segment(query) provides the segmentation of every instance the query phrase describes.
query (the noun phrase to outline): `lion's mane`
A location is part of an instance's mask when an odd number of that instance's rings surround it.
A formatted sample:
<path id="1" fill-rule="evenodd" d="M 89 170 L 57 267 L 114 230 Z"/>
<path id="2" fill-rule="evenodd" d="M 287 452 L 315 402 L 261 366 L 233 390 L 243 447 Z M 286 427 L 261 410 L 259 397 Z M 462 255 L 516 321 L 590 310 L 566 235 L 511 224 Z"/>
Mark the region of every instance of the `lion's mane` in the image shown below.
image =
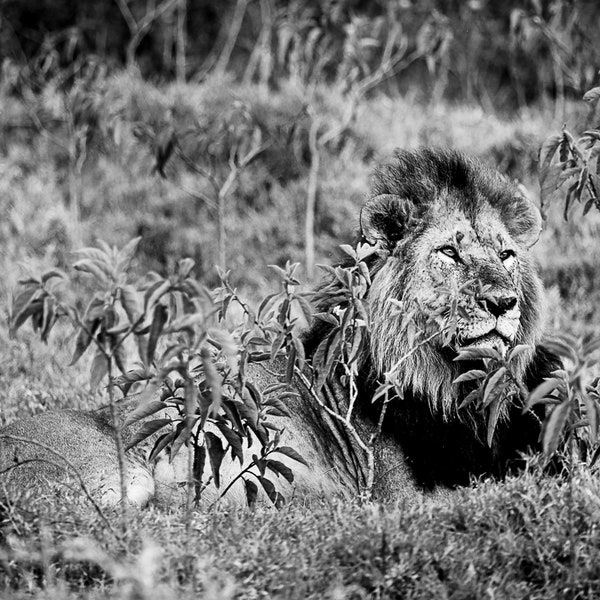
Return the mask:
<path id="1" fill-rule="evenodd" d="M 368 260 L 372 283 L 368 296 L 371 317 L 370 350 L 362 359 L 361 378 L 361 408 L 367 416 L 375 414 L 371 399 L 376 381 L 403 357 L 402 367 L 396 374 L 402 397 L 391 403 L 384 426 L 388 435 L 399 439 L 421 485 L 432 486 L 438 484 L 466 484 L 471 476 L 485 473 L 502 474 L 508 460 L 538 441 L 540 421 L 535 415 L 521 415 L 522 407 L 510 407 L 505 421 L 499 425 L 493 447 L 488 449 L 485 439 L 485 417 L 471 409 L 458 409 L 466 392 L 464 386 L 453 384 L 460 371 L 453 355 L 434 342 L 414 348 L 401 330 L 397 306 L 388 300 L 421 301 L 421 276 L 414 268 L 416 256 L 422 251 L 419 241 L 431 225 L 431 208 L 442 195 L 456 199 L 467 216 L 475 218 L 484 205 L 492 207 L 510 234 L 525 250 L 537 240 L 540 225 L 535 211 L 516 185 L 494 170 L 457 152 L 423 149 L 418 151 L 397 151 L 392 162 L 378 169 L 374 175 L 369 198 L 391 196 L 409 199 L 410 213 L 395 214 L 397 208 L 391 207 L 388 212 L 369 215 L 371 232 L 361 218 L 360 239 L 379 243 L 381 252 Z M 544 308 L 541 283 L 529 256 L 525 251 L 519 258 L 521 277 L 518 292 L 521 312 L 519 329 L 513 344 L 526 344 L 532 349 L 522 353 L 517 364 L 515 375 L 529 388 L 533 387 L 556 366 L 556 360 L 538 346 L 542 333 Z M 339 299 L 334 281 L 326 281 L 316 293 L 317 312 L 330 311 Z M 311 354 L 327 332 L 328 325 L 318 321 L 305 336 L 307 355 Z M 376 241 L 372 237 L 373 223 L 380 236 Z"/>

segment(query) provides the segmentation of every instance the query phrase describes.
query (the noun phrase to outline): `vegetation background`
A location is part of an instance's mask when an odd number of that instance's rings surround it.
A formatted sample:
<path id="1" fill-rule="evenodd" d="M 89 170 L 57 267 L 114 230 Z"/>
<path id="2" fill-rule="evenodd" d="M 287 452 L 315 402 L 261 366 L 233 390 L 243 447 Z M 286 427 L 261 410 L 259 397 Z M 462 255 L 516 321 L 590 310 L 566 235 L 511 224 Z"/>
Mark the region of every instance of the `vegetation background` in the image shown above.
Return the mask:
<path id="1" fill-rule="evenodd" d="M 315 263 L 335 263 L 338 244 L 352 239 L 371 170 L 396 147 L 451 146 L 482 158 L 525 184 L 536 201 L 538 149 L 546 137 L 566 126 L 575 133 L 599 125 L 600 116 L 580 101 L 584 92 L 598 83 L 600 6 L 595 0 L 427 1 L 133 0 L 1 0 L 0 5 L 0 303 L 8 308 L 15 284 L 29 272 L 69 264 L 73 250 L 100 238 L 122 247 L 131 237 L 142 236 L 136 269 L 170 275 L 183 255 L 196 260 L 196 275 L 209 286 L 217 283 L 215 264 L 232 270 L 231 280 L 253 301 L 274 290 L 276 276 L 265 265 L 301 261 L 307 289 L 319 278 Z M 502 484 L 487 482 L 460 492 L 451 500 L 399 506 L 293 503 L 279 511 L 236 512 L 219 509 L 195 516 L 192 531 L 184 531 L 181 516 L 152 509 L 131 516 L 129 539 L 117 541 L 83 505 L 61 506 L 44 497 L 35 515 L 7 509 L 0 539 L 0 573 L 3 597 L 176 598 L 435 597 L 464 598 L 600 597 L 599 523 L 600 485 L 586 473 L 574 473 L 569 482 L 542 478 L 533 470 Z M 542 241 L 533 249 L 550 296 L 550 329 L 580 334 L 599 334 L 600 218 L 575 206 L 565 222 L 561 206 L 549 206 Z M 59 407 L 92 408 L 107 400 L 89 388 L 89 365 L 69 366 L 73 333 L 64 327 L 44 346 L 26 331 L 11 341 L 5 322 L 0 323 L 0 421 Z"/>

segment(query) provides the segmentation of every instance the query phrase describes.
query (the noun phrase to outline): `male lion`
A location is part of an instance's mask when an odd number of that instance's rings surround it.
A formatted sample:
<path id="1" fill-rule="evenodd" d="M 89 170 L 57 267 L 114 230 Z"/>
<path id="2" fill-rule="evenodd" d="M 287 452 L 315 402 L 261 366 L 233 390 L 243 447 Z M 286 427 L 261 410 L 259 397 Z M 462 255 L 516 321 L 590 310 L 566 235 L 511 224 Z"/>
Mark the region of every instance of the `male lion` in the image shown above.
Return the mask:
<path id="1" fill-rule="evenodd" d="M 486 439 L 486 419 L 476 407 L 459 408 L 472 383 L 454 384 L 465 363 L 453 361 L 459 349 L 492 346 L 505 351 L 517 345 L 528 345 L 515 362 L 515 376 L 522 388 L 533 388 L 556 367 L 555 360 L 539 346 L 542 329 L 542 287 L 528 252 L 541 230 L 540 214 L 512 182 L 493 170 L 456 152 L 427 150 L 397 152 L 392 162 L 376 170 L 370 196 L 360 214 L 361 239 L 378 248 L 369 260 L 372 283 L 368 293 L 371 316 L 370 351 L 361 360 L 354 428 L 365 441 L 376 431 L 381 407 L 371 401 L 379 379 L 403 360 L 397 382 L 399 393 L 389 404 L 370 457 L 347 428 L 321 408 L 303 381 L 296 380 L 297 397 L 287 402 L 292 417 L 275 419 L 282 428 L 282 441 L 301 452 L 309 466 L 288 460 L 295 474 L 294 484 L 285 484 L 284 494 L 357 495 L 370 481 L 375 499 L 396 499 L 426 490 L 447 490 L 483 475 L 501 476 L 519 460 L 520 453 L 539 444 L 540 419 L 513 401 L 498 423 L 491 446 Z M 64 460 L 78 473 L 86 487 L 104 503 L 119 501 L 117 454 L 105 408 L 97 412 L 53 411 L 18 421 L 1 430 L 0 470 L 25 460 L 25 465 L 7 470 L 9 482 L 25 488 L 60 479 Z M 483 283 L 485 294 L 459 293 L 457 327 L 450 341 L 434 336 L 426 343 L 413 347 L 402 330 L 396 300 L 419 306 L 421 321 L 450 299 L 439 292 L 441 285 L 466 290 L 465 284 L 474 281 Z M 154 496 L 164 500 L 184 477 L 181 466 L 163 459 L 153 466 L 145 459 L 145 448 L 138 448 L 127 455 L 128 500 L 141 505 Z M 335 410 L 345 410 L 349 395 L 335 371 L 319 393 L 321 402 Z M 248 378 L 263 388 L 281 379 L 281 363 L 250 364 Z M 309 360 L 331 325 L 319 320 L 303 338 Z M 321 289 L 318 311 L 322 312 L 336 309 L 335 283 L 330 282 Z M 239 464 L 223 462 L 221 490 L 240 470 Z M 227 497 L 236 501 L 244 498 L 242 483 L 234 485 Z M 214 485 L 203 492 L 203 500 L 216 498 Z"/>

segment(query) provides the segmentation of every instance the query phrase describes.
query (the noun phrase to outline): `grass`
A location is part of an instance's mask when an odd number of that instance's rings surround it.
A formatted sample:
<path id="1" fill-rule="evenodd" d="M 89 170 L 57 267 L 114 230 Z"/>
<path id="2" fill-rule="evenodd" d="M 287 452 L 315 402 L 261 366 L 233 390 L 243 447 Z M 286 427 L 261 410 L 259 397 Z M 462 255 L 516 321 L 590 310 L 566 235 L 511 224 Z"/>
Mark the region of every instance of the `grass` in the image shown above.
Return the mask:
<path id="1" fill-rule="evenodd" d="M 600 595 L 599 526 L 600 486 L 586 471 L 572 473 L 573 480 L 540 478 L 534 470 L 504 482 L 485 482 L 443 500 L 428 499 L 399 506 L 360 505 L 337 502 L 292 503 L 282 510 L 228 511 L 222 508 L 196 515 L 187 534 L 182 514 L 153 508 L 129 515 L 126 538 L 115 537 L 85 502 L 26 497 L 26 508 L 6 507 L 0 538 L 0 595 L 7 600 L 22 598 L 251 598 L 592 598 Z M 153 144 L 169 113 L 179 128 L 193 121 L 204 125 L 206 140 L 215 140 L 220 114 L 243 101 L 272 145 L 241 176 L 227 202 L 228 266 L 243 293 L 255 300 L 273 290 L 274 279 L 266 264 L 303 259 L 303 223 L 308 173 L 306 116 L 302 111 L 303 91 L 286 84 L 268 95 L 225 79 L 198 85 L 158 87 L 124 73 L 105 80 L 96 105 L 98 127 L 79 178 L 82 191 L 78 232 L 74 231 L 67 195 L 68 162 L 61 144 L 68 140 L 63 126 L 50 125 L 43 135 L 28 128 L 30 110 L 61 119 L 66 113 L 59 94 L 51 90 L 27 110 L 12 97 L 3 98 L 0 125 L 7 132 L 0 143 L 0 303 L 7 307 L 14 285 L 27 271 L 65 264 L 78 240 L 87 245 L 99 238 L 121 245 L 135 235 L 144 235 L 137 270 L 157 269 L 167 274 L 182 255 L 196 258 L 198 275 L 211 285 L 216 254 L 214 211 L 187 190 L 208 193 L 207 181 L 170 163 L 167 181 L 153 173 Z M 407 98 L 373 97 L 361 105 L 357 122 L 322 155 L 316 216 L 317 262 L 334 262 L 338 243 L 351 240 L 372 167 L 398 146 L 451 145 L 492 162 L 512 176 L 522 178 L 535 193 L 535 151 L 545 136 L 561 126 L 542 109 L 530 109 L 507 120 L 474 107 L 448 105 L 423 107 Z M 86 360 L 70 368 L 71 332 L 61 327 L 45 347 L 29 331 L 10 341 L 4 322 L 0 323 L 0 422 L 58 407 L 92 408 L 106 399 L 89 391 Z M 598 215 L 574 216 L 565 224 L 560 207 L 550 207 L 544 235 L 534 251 L 550 293 L 550 328 L 581 333 L 598 333 Z M 326 88 L 314 97 L 314 108 L 325 124 L 340 120 L 344 99 Z M 201 142 L 189 152 L 202 154 Z"/>
<path id="2" fill-rule="evenodd" d="M 9 534 L 4 540 L 2 558 L 13 557 L 3 572 L 5 600 L 27 597 L 96 598 L 195 598 L 201 593 L 204 598 L 527 598 L 596 597 L 600 592 L 600 550 L 597 539 L 600 485 L 586 473 L 575 474 L 572 501 L 568 483 L 557 479 L 540 478 L 530 473 L 499 483 L 486 482 L 467 490 L 462 490 L 443 502 L 430 500 L 395 506 L 314 501 L 308 504 L 291 504 L 282 510 L 226 511 L 219 509 L 195 516 L 188 539 L 179 514 L 150 509 L 131 516 L 126 541 L 113 539 L 96 517 L 75 502 L 74 507 L 45 507 L 32 522 L 25 516 L 13 518 L 20 535 Z M 571 550 L 571 534 L 576 542 Z"/>

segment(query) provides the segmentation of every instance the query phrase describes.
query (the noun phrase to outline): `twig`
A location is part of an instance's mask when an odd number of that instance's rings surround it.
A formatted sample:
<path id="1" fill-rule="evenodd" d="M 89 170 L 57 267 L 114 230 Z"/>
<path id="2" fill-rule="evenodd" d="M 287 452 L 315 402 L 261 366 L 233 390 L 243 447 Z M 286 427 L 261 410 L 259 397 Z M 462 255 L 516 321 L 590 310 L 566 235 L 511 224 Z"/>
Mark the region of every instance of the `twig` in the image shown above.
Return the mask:
<path id="1" fill-rule="evenodd" d="M 363 441 L 355 427 L 342 416 L 325 404 L 316 392 L 308 379 L 296 365 L 294 369 L 295 374 L 311 396 L 326 413 L 334 419 L 341 423 L 348 432 L 354 439 L 360 448 L 365 452 L 367 459 L 367 474 L 365 487 L 361 494 L 367 499 L 371 497 L 374 480 L 374 455 L 373 448 Z"/>
<path id="2" fill-rule="evenodd" d="M 448 330 L 448 326 L 435 332 L 414 346 L 395 363 L 385 374 L 386 380 L 389 380 L 394 373 L 399 369 L 400 365 L 422 346 L 436 338 L 436 337 L 441 335 Z"/>
<path id="3" fill-rule="evenodd" d="M 318 182 L 320 163 L 320 142 L 318 132 L 321 124 L 319 119 L 315 118 L 311 124 L 309 132 L 310 166 L 309 174 L 305 215 L 305 258 L 307 275 L 310 280 L 314 277 L 315 247 L 314 234 L 314 228 L 316 204 L 318 189 Z"/>
<path id="4" fill-rule="evenodd" d="M 107 356 L 108 366 L 107 374 L 109 382 L 108 385 L 109 403 L 109 407 L 114 438 L 116 444 L 121 500 L 121 524 L 123 536 L 125 536 L 127 532 L 128 515 L 125 452 L 120 424 L 119 422 L 114 391 L 114 384 L 112 374 L 112 356 Z"/>
<path id="5" fill-rule="evenodd" d="M 179 0 L 166 0 L 161 4 L 146 13 L 138 23 L 128 5 L 126 0 L 115 0 L 131 34 L 131 38 L 126 49 L 126 59 L 128 68 L 135 64 L 135 53 L 142 39 L 148 32 L 153 22 L 159 18 L 170 9 L 174 7 Z"/>
<path id="6" fill-rule="evenodd" d="M 226 69 L 239 34 L 246 11 L 249 0 L 237 0 L 231 22 L 228 26 L 228 34 L 224 45 L 214 67 L 214 71 L 218 74 L 224 73 Z"/>

